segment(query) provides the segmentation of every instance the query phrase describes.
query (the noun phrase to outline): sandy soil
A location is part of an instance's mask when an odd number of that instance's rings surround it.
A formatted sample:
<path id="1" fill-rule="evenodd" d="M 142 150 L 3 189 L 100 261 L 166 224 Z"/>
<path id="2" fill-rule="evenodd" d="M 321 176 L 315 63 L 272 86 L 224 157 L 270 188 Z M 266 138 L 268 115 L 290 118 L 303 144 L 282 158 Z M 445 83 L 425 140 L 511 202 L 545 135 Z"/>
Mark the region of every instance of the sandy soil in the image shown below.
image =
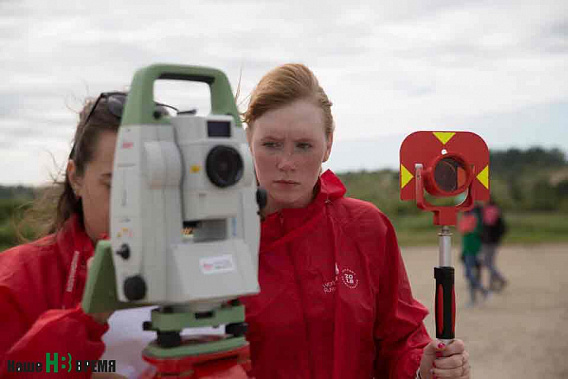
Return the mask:
<path id="1" fill-rule="evenodd" d="M 465 341 L 470 357 L 472 368 L 472 378 L 508 379 L 527 378 L 568 378 L 568 274 L 568 244 L 558 245 L 529 245 L 503 246 L 498 253 L 497 266 L 509 280 L 509 284 L 502 293 L 493 295 L 485 304 L 472 308 L 465 307 L 469 295 L 462 265 L 458 258 L 459 242 L 454 238 L 453 260 L 456 271 L 456 294 L 457 300 L 456 337 Z M 438 263 L 438 246 L 405 248 L 401 247 L 415 297 L 432 310 L 434 299 L 433 267 Z M 425 321 L 431 336 L 435 336 L 434 321 L 432 313 Z M 438 236 L 433 236 L 435 244 Z"/>

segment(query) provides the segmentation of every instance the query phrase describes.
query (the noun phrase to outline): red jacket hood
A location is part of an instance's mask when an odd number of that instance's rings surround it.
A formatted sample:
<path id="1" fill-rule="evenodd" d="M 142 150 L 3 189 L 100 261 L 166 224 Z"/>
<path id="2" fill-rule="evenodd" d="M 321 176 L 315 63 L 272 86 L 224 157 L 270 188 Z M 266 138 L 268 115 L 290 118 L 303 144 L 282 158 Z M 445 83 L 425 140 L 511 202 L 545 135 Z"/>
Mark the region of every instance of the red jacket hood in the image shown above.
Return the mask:
<path id="1" fill-rule="evenodd" d="M 266 220 L 280 216 L 290 217 L 305 216 L 315 209 L 319 209 L 327 201 L 333 201 L 344 196 L 346 192 L 346 188 L 340 180 L 331 170 L 327 170 L 319 177 L 315 187 L 316 193 L 313 200 L 307 207 L 299 208 L 285 208 L 277 212 L 271 214 L 266 217 Z"/>
<path id="2" fill-rule="evenodd" d="M 346 192 L 346 188 L 340 180 L 331 170 L 326 170 L 320 177 L 318 181 L 318 185 L 320 190 L 318 195 L 325 195 L 328 199 L 333 200 L 340 198 L 344 196 Z"/>
<path id="3" fill-rule="evenodd" d="M 260 252 L 264 251 L 291 240 L 309 231 L 315 223 L 319 220 L 325 205 L 343 197 L 346 192 L 346 188 L 340 180 L 331 170 L 328 170 L 319 177 L 315 187 L 316 193 L 315 197 L 308 206 L 301 208 L 285 208 L 278 211 L 267 216 L 262 223 L 261 243 Z"/>

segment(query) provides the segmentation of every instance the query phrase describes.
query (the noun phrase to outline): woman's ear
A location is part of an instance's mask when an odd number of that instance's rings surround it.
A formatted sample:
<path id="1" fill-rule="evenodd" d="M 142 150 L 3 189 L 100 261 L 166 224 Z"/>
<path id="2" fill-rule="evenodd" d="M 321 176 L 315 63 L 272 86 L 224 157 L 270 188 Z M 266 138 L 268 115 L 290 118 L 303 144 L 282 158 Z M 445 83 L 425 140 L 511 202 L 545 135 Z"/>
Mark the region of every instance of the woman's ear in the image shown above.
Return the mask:
<path id="1" fill-rule="evenodd" d="M 333 143 L 333 133 L 330 133 L 326 138 L 326 150 L 323 157 L 322 162 L 326 162 L 328 160 L 331 153 L 331 151 Z"/>
<path id="2" fill-rule="evenodd" d="M 77 170 L 76 164 L 75 164 L 74 160 L 70 159 L 67 164 L 66 173 L 74 193 L 77 198 L 81 198 L 82 182 L 82 178 L 78 175 Z"/>

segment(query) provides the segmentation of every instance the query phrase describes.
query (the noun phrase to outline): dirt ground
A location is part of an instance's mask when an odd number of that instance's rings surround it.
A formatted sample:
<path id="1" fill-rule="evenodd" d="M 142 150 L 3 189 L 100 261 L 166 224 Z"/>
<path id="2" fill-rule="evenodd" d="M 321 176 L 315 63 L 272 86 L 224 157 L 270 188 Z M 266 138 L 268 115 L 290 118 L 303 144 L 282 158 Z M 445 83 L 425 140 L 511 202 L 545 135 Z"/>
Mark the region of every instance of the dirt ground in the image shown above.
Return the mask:
<path id="1" fill-rule="evenodd" d="M 459 242 L 453 239 L 453 263 L 456 269 L 456 296 L 457 300 L 456 337 L 465 341 L 470 357 L 473 378 L 505 379 L 530 378 L 568 379 L 568 274 L 568 244 L 556 245 L 516 245 L 500 247 L 496 264 L 510 282 L 501 294 L 495 294 L 484 304 L 471 309 L 465 307 L 469 295 L 462 265 L 458 258 Z M 438 246 L 401 248 L 415 297 L 432 311 L 434 296 L 433 266 L 438 262 Z M 424 321 L 431 336 L 435 336 L 433 313 Z"/>

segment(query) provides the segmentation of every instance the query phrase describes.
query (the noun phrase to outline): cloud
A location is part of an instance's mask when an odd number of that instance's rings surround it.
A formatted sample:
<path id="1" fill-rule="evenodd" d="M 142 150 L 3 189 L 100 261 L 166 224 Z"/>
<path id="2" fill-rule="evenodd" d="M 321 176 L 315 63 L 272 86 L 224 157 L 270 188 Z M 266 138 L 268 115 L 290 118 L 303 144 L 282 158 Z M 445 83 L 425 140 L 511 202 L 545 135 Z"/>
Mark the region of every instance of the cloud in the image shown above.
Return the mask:
<path id="1" fill-rule="evenodd" d="M 358 139 L 369 139 L 426 128 L 441 128 L 456 120 L 472 125 L 479 115 L 504 114 L 511 120 L 525 110 L 568 102 L 568 2 L 552 0 L 533 1 L 405 0 L 394 3 L 355 0 L 348 3 L 323 1 L 231 1 L 225 0 L 184 2 L 166 1 L 141 4 L 135 1 L 113 2 L 47 2 L 39 0 L 0 1 L 0 148 L 6 158 L 18 149 L 18 159 L 28 155 L 28 164 L 37 165 L 37 149 L 56 150 L 63 161 L 76 123 L 76 114 L 86 96 L 97 96 L 99 92 L 126 88 L 139 67 L 158 62 L 212 66 L 224 70 L 235 92 L 238 85 L 244 100 L 263 74 L 276 65 L 288 62 L 301 62 L 311 67 L 334 103 L 333 110 L 337 125 L 336 142 Z M 192 90 L 193 97 L 183 97 L 184 106 L 206 109 L 206 94 Z M 158 90 L 169 103 L 184 91 L 177 85 Z M 495 123 L 495 130 L 506 130 Z"/>
<path id="2" fill-rule="evenodd" d="M 533 40 L 533 47 L 547 54 L 555 54 L 564 55 L 568 54 L 568 16 L 564 19 L 556 22 L 551 25 L 546 25 L 540 35 Z"/>

